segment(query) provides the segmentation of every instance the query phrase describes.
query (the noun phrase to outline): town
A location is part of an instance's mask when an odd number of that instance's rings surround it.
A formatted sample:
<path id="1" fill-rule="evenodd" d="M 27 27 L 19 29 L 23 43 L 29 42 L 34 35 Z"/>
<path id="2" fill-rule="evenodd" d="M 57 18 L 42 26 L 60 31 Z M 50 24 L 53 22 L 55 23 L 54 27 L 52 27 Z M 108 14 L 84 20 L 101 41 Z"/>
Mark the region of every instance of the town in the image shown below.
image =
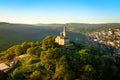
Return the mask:
<path id="1" fill-rule="evenodd" d="M 100 48 L 104 50 L 111 50 L 109 49 L 113 50 L 113 53 L 118 54 L 120 54 L 120 29 L 109 29 L 108 31 L 104 31 L 104 30 L 100 32 L 95 32 L 89 35 L 89 38 L 88 38 L 91 43 L 90 45 L 93 45 Z"/>

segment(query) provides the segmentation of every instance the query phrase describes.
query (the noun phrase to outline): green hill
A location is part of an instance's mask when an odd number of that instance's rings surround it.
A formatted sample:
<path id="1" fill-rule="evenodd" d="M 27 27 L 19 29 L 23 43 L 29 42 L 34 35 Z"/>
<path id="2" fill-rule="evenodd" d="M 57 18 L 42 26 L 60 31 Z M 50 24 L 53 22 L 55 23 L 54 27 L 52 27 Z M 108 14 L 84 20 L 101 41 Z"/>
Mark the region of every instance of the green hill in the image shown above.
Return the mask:
<path id="1" fill-rule="evenodd" d="M 0 23 L 0 51 L 6 49 L 11 46 L 15 44 L 17 44 L 25 41 L 29 41 L 42 40 L 45 36 L 50 35 L 56 36 L 59 35 L 59 34 L 63 27 L 59 28 L 59 25 L 58 28 L 51 27 L 47 26 L 37 26 L 33 25 L 21 24 L 16 24 L 4 23 Z M 75 38 L 75 36 L 79 38 L 81 37 L 79 36 L 83 36 L 75 33 L 71 34 L 70 32 L 71 37 L 69 38 L 73 38 L 73 35 Z"/>
<path id="2" fill-rule="evenodd" d="M 14 24 L 2 22 L 0 24 L 0 51 L 1 51 L 8 48 L 9 47 L 15 44 L 18 44 L 25 41 L 29 41 L 42 40 L 45 36 L 50 35 L 55 36 L 59 35 L 60 31 L 62 31 L 63 27 L 63 26 L 67 26 L 68 27 L 69 35 L 70 39 L 72 40 L 76 40 L 81 43 L 84 43 L 86 40 L 86 36 L 84 35 L 87 35 L 93 32 L 104 30 L 108 30 L 110 28 L 119 28 L 120 26 L 120 24 L 119 23 L 115 23 L 101 24 L 88 24 L 78 23 L 74 23 L 58 24 L 36 24 L 32 25 L 24 24 Z"/>
<path id="3" fill-rule="evenodd" d="M 118 57 L 116 57 L 116 58 L 109 54 L 105 53 L 101 53 L 100 50 L 99 50 L 95 48 L 89 48 L 81 44 L 73 42 L 73 41 L 70 43 L 74 45 L 68 46 L 61 46 L 55 43 L 55 37 L 51 36 L 48 36 L 40 42 L 39 41 L 33 42 L 24 42 L 21 44 L 15 45 L 0 53 L 0 60 L 4 62 L 5 64 L 10 65 L 12 61 L 14 67 L 8 72 L 6 72 L 6 74 L 3 72 L 0 73 L 0 79 L 6 78 L 6 80 L 28 80 L 26 79 L 33 80 L 77 80 L 75 79 L 84 80 L 114 80 L 112 79 L 119 80 L 120 78 L 119 76 L 120 72 L 120 63 L 119 65 L 120 58 Z M 26 55 L 24 54 L 28 55 L 24 57 L 19 57 L 22 55 Z M 2 77 L 5 76 L 7 77 Z"/>

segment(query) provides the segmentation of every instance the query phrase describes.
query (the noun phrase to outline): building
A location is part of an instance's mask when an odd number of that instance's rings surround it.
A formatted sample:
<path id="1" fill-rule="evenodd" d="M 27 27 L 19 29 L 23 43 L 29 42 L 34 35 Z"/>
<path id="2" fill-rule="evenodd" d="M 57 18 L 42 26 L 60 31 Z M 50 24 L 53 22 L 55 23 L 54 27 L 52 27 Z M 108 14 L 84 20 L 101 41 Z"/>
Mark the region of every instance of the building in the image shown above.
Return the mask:
<path id="1" fill-rule="evenodd" d="M 63 30 L 60 34 L 60 36 L 58 36 L 55 38 L 55 42 L 59 44 L 59 45 L 63 45 L 68 46 L 70 44 L 67 31 L 66 27 L 65 26 Z"/>

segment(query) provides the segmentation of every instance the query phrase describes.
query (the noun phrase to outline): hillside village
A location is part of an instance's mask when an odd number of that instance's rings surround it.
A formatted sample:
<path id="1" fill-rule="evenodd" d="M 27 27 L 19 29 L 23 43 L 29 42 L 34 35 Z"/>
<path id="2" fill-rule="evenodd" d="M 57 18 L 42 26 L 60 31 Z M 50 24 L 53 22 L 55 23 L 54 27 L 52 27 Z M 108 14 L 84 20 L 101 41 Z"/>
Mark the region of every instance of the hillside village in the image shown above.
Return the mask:
<path id="1" fill-rule="evenodd" d="M 89 38 L 89 40 L 92 44 L 89 45 L 94 45 L 95 46 L 103 49 L 104 50 L 113 50 L 112 54 L 113 53 L 118 54 L 119 53 L 120 43 L 120 29 L 110 29 L 107 31 L 96 32 L 91 34 L 90 33 L 88 40 Z"/>

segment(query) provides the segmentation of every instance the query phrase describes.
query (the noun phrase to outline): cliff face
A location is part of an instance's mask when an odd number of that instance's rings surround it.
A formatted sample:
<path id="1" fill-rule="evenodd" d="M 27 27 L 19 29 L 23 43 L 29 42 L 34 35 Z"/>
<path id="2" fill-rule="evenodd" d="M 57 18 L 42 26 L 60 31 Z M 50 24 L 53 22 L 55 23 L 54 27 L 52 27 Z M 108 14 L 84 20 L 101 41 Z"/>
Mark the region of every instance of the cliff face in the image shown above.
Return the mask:
<path id="1" fill-rule="evenodd" d="M 120 29 L 109 29 L 109 30 L 98 32 L 97 32 L 90 34 L 88 39 L 92 44 L 90 45 L 93 45 L 99 48 L 100 48 L 105 51 L 110 51 L 111 53 L 115 53 L 114 50 L 119 48 L 120 46 Z"/>

